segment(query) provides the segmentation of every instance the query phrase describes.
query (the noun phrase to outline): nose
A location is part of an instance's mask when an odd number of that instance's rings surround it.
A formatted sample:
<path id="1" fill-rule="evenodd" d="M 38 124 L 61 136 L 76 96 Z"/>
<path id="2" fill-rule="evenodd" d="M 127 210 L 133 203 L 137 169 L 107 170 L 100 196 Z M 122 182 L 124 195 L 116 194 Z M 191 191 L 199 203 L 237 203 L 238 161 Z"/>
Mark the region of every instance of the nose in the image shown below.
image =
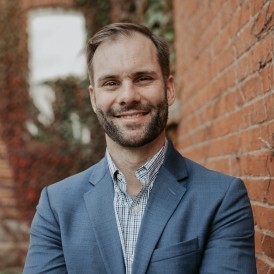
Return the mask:
<path id="1" fill-rule="evenodd" d="M 121 86 L 118 92 L 117 101 L 119 104 L 126 105 L 135 102 L 139 102 L 141 98 L 137 88 L 133 85 L 135 84 L 130 81 L 124 81 Z"/>

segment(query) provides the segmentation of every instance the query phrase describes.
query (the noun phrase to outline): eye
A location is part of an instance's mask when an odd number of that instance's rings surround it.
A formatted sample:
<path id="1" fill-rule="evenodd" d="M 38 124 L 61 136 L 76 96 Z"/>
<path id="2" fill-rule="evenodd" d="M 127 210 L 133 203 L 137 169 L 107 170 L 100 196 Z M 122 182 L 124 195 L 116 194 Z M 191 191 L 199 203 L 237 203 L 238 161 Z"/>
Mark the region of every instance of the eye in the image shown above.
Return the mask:
<path id="1" fill-rule="evenodd" d="M 119 84 L 115 81 L 111 80 L 112 81 L 108 81 L 103 84 L 103 86 L 110 86 L 110 87 L 118 85 Z"/>
<path id="2" fill-rule="evenodd" d="M 114 90 L 118 88 L 120 84 L 120 82 L 115 80 L 108 80 L 104 82 L 103 82 L 101 87 L 107 90 Z"/>
<path id="3" fill-rule="evenodd" d="M 146 83 L 151 81 L 154 79 L 150 76 L 144 76 L 146 75 L 142 76 L 141 76 L 137 78 L 137 82 L 144 83 Z"/>

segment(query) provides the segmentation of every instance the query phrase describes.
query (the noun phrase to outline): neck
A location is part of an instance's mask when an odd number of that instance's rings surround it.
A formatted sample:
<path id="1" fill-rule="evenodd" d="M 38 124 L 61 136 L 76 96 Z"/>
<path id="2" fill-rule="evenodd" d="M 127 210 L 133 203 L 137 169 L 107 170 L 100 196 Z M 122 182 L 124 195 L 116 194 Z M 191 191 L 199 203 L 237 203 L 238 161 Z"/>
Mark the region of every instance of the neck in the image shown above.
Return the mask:
<path id="1" fill-rule="evenodd" d="M 127 193 L 132 196 L 136 196 L 141 190 L 141 183 L 137 178 L 135 173 L 137 169 L 147 162 L 154 155 L 164 146 L 165 140 L 165 132 L 162 132 L 157 138 L 148 144 L 140 147 L 135 148 L 129 147 L 124 147 L 116 143 L 107 136 L 106 137 L 107 148 L 117 168 L 122 172 L 125 177 L 127 184 Z"/>

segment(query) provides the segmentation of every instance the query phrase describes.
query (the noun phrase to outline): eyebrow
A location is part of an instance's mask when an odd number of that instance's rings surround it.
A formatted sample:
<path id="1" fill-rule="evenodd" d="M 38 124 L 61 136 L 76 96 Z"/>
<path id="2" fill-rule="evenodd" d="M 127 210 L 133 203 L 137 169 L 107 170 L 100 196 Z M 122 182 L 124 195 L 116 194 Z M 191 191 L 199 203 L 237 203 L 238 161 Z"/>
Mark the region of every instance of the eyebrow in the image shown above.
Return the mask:
<path id="1" fill-rule="evenodd" d="M 109 74 L 105 74 L 107 75 L 102 75 L 102 76 L 98 78 L 97 82 L 100 83 L 102 81 L 103 81 L 107 79 L 111 79 L 119 77 L 117 76 L 119 75 Z"/>
<path id="2" fill-rule="evenodd" d="M 144 75 L 148 75 L 157 76 L 157 73 L 153 70 L 145 70 L 141 71 L 138 71 L 131 74 L 131 77 L 136 77 Z M 102 76 L 98 78 L 97 82 L 99 83 L 108 79 L 112 79 L 119 78 L 119 75 L 111 74 L 105 74 L 107 75 L 102 75 Z"/>
<path id="3" fill-rule="evenodd" d="M 132 76 L 136 77 L 140 76 L 145 75 L 157 76 L 157 73 L 155 71 L 151 70 L 143 70 L 145 71 L 140 71 L 132 74 L 134 75 Z"/>

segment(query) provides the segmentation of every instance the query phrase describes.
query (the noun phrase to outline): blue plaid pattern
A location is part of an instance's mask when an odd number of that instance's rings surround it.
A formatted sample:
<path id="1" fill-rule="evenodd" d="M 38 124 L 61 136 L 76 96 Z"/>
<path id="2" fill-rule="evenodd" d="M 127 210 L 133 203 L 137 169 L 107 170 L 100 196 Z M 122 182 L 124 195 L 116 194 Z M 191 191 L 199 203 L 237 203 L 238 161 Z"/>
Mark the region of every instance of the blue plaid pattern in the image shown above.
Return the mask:
<path id="1" fill-rule="evenodd" d="M 106 155 L 110 172 L 114 183 L 114 205 L 116 220 L 122 246 L 126 270 L 126 274 L 131 274 L 135 248 L 139 230 L 146 205 L 152 188 L 158 172 L 163 162 L 167 148 L 167 140 L 164 145 L 157 154 L 156 154 L 136 171 L 136 176 L 142 185 L 142 189 L 136 197 L 132 197 L 126 193 L 126 183 L 125 178 L 121 171 L 118 170 L 111 158 L 110 154 L 106 150 Z"/>

